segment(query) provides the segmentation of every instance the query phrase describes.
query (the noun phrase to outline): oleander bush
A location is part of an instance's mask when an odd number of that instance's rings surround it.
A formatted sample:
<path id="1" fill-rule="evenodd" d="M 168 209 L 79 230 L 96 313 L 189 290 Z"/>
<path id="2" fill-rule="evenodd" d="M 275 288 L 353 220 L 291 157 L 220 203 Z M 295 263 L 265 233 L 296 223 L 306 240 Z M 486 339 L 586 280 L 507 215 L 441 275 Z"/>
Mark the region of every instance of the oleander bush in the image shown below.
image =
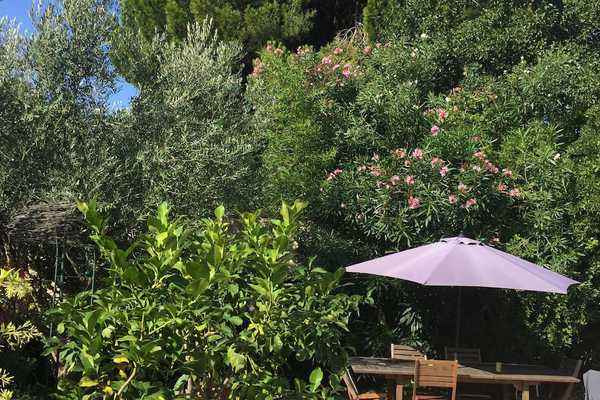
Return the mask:
<path id="1" fill-rule="evenodd" d="M 596 315 L 596 291 L 597 214 L 590 204 L 595 189 L 592 155 L 581 148 L 595 145 L 588 133 L 597 128 L 595 111 L 599 94 L 598 63 L 597 4 L 536 2 L 530 6 L 516 2 L 483 2 L 478 10 L 457 5 L 461 2 L 372 2 L 386 7 L 381 12 L 367 7 L 365 17 L 391 12 L 399 25 L 376 24 L 384 31 L 359 30 L 318 51 L 305 47 L 292 52 L 274 44 L 265 48 L 256 62 L 248 94 L 255 107 L 255 132 L 266 140 L 262 169 L 265 206 L 281 199 L 300 196 L 311 201 L 310 228 L 305 232 L 303 245 L 326 259 L 349 263 L 463 233 L 583 281 L 566 297 L 475 291 L 465 307 L 473 320 L 464 335 L 494 356 L 495 351 L 513 352 L 516 358 L 545 354 L 588 351 L 583 338 L 591 334 L 591 321 L 577 310 L 585 309 Z M 379 309 L 366 313 L 372 321 L 361 321 L 354 331 L 365 329 L 386 342 L 403 339 L 421 342 L 408 327 L 402 327 L 402 311 L 410 305 L 420 338 L 427 337 L 435 351 L 453 339 L 443 331 L 452 332 L 452 291 L 441 289 L 416 288 L 410 284 L 370 279 L 368 284 L 357 276 L 355 283 L 373 288 Z M 364 351 L 386 353 L 388 349 L 377 340 L 361 341 Z M 510 315 L 504 322 L 493 322 L 491 315 Z M 437 313 L 441 294 L 443 314 Z M 496 31 L 483 28 L 490 23 Z"/>

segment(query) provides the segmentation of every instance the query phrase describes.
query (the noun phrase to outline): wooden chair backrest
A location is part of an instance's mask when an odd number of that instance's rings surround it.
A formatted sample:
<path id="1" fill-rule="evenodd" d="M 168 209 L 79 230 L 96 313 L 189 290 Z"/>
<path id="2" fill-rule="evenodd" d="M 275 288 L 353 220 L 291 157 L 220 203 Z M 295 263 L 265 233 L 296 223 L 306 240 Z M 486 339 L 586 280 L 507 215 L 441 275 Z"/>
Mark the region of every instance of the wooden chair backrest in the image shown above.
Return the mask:
<path id="1" fill-rule="evenodd" d="M 358 390 L 356 386 L 348 369 L 346 369 L 346 370 L 342 376 L 342 379 L 346 387 L 348 396 L 350 400 L 357 400 L 359 399 L 359 395 Z"/>
<path id="2" fill-rule="evenodd" d="M 456 360 L 452 361 L 448 360 L 433 360 L 417 359 L 415 363 L 415 367 L 413 391 L 413 398 L 416 396 L 418 388 L 426 387 L 427 388 L 448 388 L 452 390 L 451 400 L 456 400 L 457 373 L 458 363 Z"/>
<path id="3" fill-rule="evenodd" d="M 480 350 L 479 348 L 463 348 L 445 347 L 445 356 L 446 360 L 456 360 L 460 363 L 473 364 L 481 363 L 482 361 Z"/>
<path id="4" fill-rule="evenodd" d="M 406 360 L 413 361 L 417 359 L 424 359 L 427 357 L 423 353 L 407 345 L 403 345 L 391 344 L 391 358 L 393 359 Z"/>
<path id="5" fill-rule="evenodd" d="M 570 374 L 574 377 L 579 377 L 583 364 L 583 360 L 579 359 L 578 360 L 574 359 L 563 359 L 561 362 L 560 369 Z M 566 400 L 570 399 L 572 393 L 575 386 L 576 385 L 571 383 L 566 386 L 560 397 L 560 400 Z"/>

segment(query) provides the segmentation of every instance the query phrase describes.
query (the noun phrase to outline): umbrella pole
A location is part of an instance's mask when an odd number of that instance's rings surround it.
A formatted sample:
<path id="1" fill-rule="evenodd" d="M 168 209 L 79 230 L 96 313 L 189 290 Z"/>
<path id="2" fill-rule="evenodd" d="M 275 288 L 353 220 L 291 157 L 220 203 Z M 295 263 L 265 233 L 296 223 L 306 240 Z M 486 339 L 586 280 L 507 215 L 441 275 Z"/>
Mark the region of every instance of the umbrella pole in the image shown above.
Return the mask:
<path id="1" fill-rule="evenodd" d="M 455 341 L 455 347 L 459 347 L 460 328 L 461 322 L 461 306 L 462 288 L 459 287 L 458 290 L 457 303 L 456 320 Z"/>

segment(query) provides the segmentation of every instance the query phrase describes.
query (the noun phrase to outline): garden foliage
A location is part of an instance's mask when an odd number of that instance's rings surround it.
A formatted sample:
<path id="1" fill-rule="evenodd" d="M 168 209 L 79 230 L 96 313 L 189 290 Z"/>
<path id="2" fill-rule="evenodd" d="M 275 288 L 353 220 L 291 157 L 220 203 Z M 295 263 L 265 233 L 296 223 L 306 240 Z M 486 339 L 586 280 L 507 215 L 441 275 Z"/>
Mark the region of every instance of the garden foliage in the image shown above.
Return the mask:
<path id="1" fill-rule="evenodd" d="M 0 20 L 0 238 L 6 261 L 33 273 L 29 277 L 39 308 L 48 303 L 50 295 L 67 299 L 53 315 L 60 328 L 47 349 L 57 364 L 63 397 L 176 398 L 190 392 L 233 398 L 326 398 L 334 395 L 348 342 L 361 354 L 386 355 L 391 342 L 415 343 L 434 354 L 452 341 L 456 291 L 369 277 L 340 277 L 339 267 L 462 233 L 581 281 L 566 297 L 476 289 L 463 291 L 463 312 L 471 323 L 463 327 L 463 344 L 481 348 L 485 358 L 544 362 L 564 354 L 596 353 L 600 326 L 600 186 L 598 181 L 600 113 L 600 2 L 583 0 L 490 1 L 379 0 L 359 1 L 255 1 L 242 7 L 231 1 L 122 1 L 120 17 L 112 0 L 67 0 L 46 2 L 33 9 L 34 32 L 27 36 L 7 20 Z M 93 280 L 87 242 L 54 237 L 25 245 L 7 229 L 31 205 L 63 203 L 96 196 L 111 224 L 98 214 L 94 203 L 80 204 L 104 260 Z M 311 204 L 301 222 L 295 220 L 304 203 L 283 206 L 280 220 L 266 221 L 254 213 L 226 219 L 220 205 L 243 212 L 261 207 L 274 216 L 282 201 L 298 198 Z M 121 74 L 139 90 L 126 109 L 109 104 Z M 346 27 L 362 14 L 364 23 L 321 48 L 296 45 L 304 37 L 317 45 L 325 42 L 335 27 Z M 52 281 L 59 247 L 63 249 L 69 283 Z M 376 300 L 350 321 L 348 316 L 366 292 Z M 243 75 L 243 63 L 259 49 L 251 74 Z M 187 219 L 170 221 L 168 210 Z M 147 218 L 164 199 L 157 216 Z M 217 218 L 202 220 L 217 208 Z"/>
<path id="2" fill-rule="evenodd" d="M 488 311 L 470 305 L 475 327 L 467 339 L 480 346 L 490 337 L 489 352 L 514 350 L 515 357 L 526 357 L 524 347 L 535 353 L 554 351 L 584 351 L 593 324 L 587 315 L 597 315 L 597 215 L 589 202 L 598 185 L 591 168 L 593 156 L 582 149 L 595 146 L 588 133 L 597 128 L 596 107 L 600 92 L 598 55 L 600 43 L 596 28 L 600 23 L 595 2 L 483 2 L 416 2 L 372 1 L 365 10 L 367 34 L 359 30 L 318 51 L 307 48 L 289 51 L 267 46 L 256 61 L 248 93 L 255 107 L 255 132 L 266 140 L 262 169 L 265 205 L 297 196 L 310 200 L 312 225 L 303 242 L 311 252 L 331 260 L 352 262 L 463 233 L 583 281 L 568 297 L 473 292 L 470 304 L 485 303 Z M 396 327 L 401 317 L 391 304 L 410 304 L 418 319 L 424 318 L 425 335 L 438 350 L 452 339 L 442 332 L 451 330 L 447 312 L 455 301 L 450 296 L 442 310 L 432 290 L 371 280 L 381 297 L 371 324 L 382 328 L 391 342 L 408 333 Z M 524 316 L 525 325 L 489 323 L 490 316 L 507 312 Z M 508 331 L 522 331 L 519 341 L 504 341 Z M 367 23 L 377 15 L 397 24 Z M 365 344 L 375 351 L 387 351 L 376 342 Z"/>
<path id="3" fill-rule="evenodd" d="M 269 40 L 275 39 L 293 43 L 297 41 L 312 28 L 313 23 L 314 9 L 308 8 L 307 0 L 255 0 L 247 2 L 232 1 L 190 0 L 192 1 L 162 0 L 143 1 L 135 0 L 121 0 L 119 4 L 121 13 L 120 26 L 113 39 L 119 49 L 114 54 L 113 59 L 121 72 L 133 82 L 139 84 L 150 82 L 148 76 L 137 74 L 139 60 L 134 52 L 129 51 L 133 47 L 147 48 L 157 34 L 164 34 L 167 41 L 174 42 L 184 40 L 188 34 L 188 25 L 200 24 L 205 20 L 212 20 L 221 40 L 241 43 L 246 51 L 252 54 Z M 130 36 L 136 37 L 134 43 L 129 40 Z"/>
<path id="4" fill-rule="evenodd" d="M 27 277 L 21 276 L 18 271 L 11 269 L 0 269 L 0 289 L 1 301 L 0 305 L 3 311 L 3 320 L 0 324 L 0 353 L 4 359 L 12 357 L 6 353 L 17 351 L 33 340 L 38 339 L 42 336 L 36 327 L 27 317 L 32 306 L 32 288 Z M 9 400 L 13 399 L 15 394 L 13 390 L 16 386 L 14 380 L 13 372 L 0 367 L 0 399 L 5 400 Z M 24 355 L 17 361 L 21 363 L 29 364 Z M 12 313 L 8 311 L 11 307 L 14 311 Z"/>
<path id="5" fill-rule="evenodd" d="M 94 233 L 92 237 L 109 263 L 106 286 L 96 292 L 84 291 L 60 306 L 53 314 L 60 323 L 48 352 L 57 352 L 64 365 L 64 372 L 59 386 L 65 394 L 78 399 L 114 398 L 133 399 L 158 399 L 187 398 L 191 395 L 217 399 L 329 399 L 339 384 L 337 374 L 347 363 L 342 337 L 347 331 L 349 313 L 357 308 L 361 296 L 350 296 L 339 291 L 339 283 L 344 271 L 328 272 L 309 263 L 298 263 L 294 253 L 298 217 L 305 205 L 300 202 L 281 205 L 280 219 L 265 220 L 257 213 L 244 213 L 234 220 L 225 217 L 223 206 L 216 209 L 215 218 L 195 221 L 171 220 L 166 202 L 160 206 L 156 216 L 148 218 L 148 232 L 123 249 L 105 234 L 105 220 L 96 212 L 95 201 L 78 205 Z M 324 379 L 323 371 L 334 374 Z"/>

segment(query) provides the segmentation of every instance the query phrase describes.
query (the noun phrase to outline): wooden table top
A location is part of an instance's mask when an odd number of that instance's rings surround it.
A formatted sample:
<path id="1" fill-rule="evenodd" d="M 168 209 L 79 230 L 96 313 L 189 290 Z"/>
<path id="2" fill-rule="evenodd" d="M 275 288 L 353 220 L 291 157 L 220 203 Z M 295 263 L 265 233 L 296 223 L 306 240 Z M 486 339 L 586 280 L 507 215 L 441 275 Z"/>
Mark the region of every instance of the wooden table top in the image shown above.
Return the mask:
<path id="1" fill-rule="evenodd" d="M 496 363 L 483 363 L 479 364 L 458 365 L 457 377 L 458 382 L 506 384 L 527 383 L 531 384 L 538 383 L 579 383 L 580 380 L 563 372 L 551 369 L 547 367 L 535 365 L 512 364 L 502 363 L 502 372 L 496 372 Z M 381 358 L 359 357 L 352 357 L 350 361 L 353 372 L 358 374 L 376 375 L 399 378 L 411 378 L 414 374 L 414 362 L 410 361 Z"/>

